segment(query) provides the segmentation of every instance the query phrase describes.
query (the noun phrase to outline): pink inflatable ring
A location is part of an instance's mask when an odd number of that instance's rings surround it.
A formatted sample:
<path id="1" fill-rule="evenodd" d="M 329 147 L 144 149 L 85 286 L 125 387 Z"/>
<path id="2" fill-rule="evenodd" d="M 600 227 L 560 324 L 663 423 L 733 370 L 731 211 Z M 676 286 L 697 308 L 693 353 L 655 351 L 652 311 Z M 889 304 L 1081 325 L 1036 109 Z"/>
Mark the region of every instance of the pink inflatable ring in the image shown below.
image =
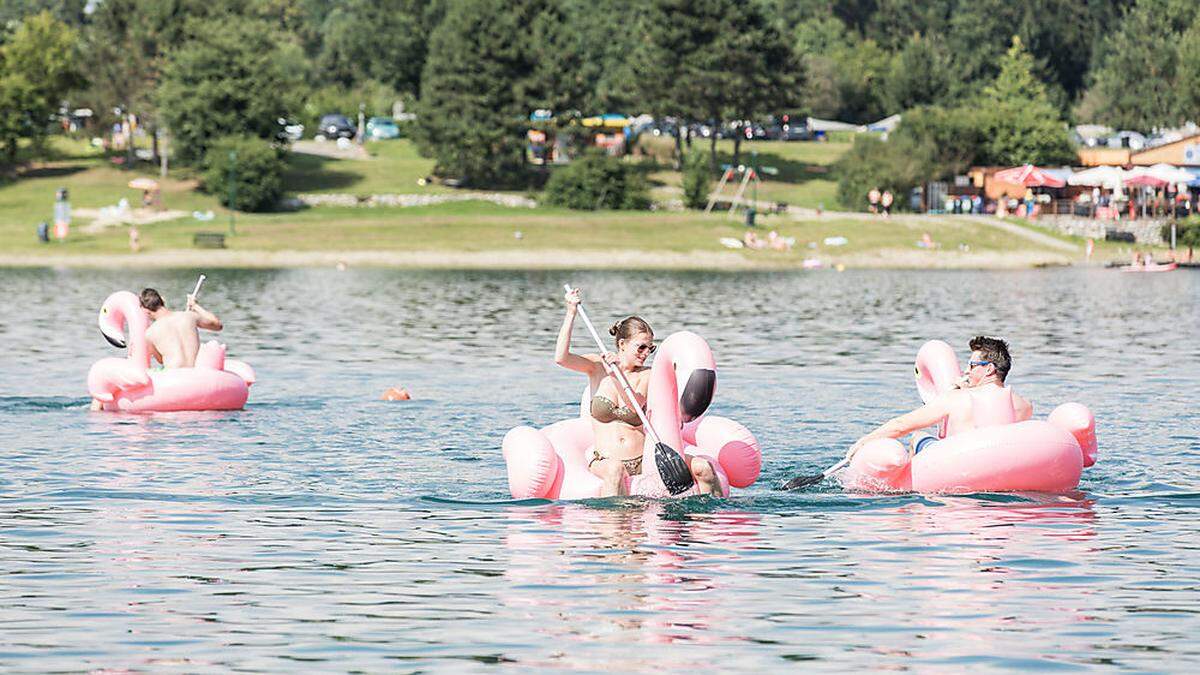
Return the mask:
<path id="1" fill-rule="evenodd" d="M 119 348 L 128 348 L 127 358 L 104 358 L 94 363 L 88 374 L 88 390 L 93 399 L 101 402 L 103 410 L 132 412 L 234 410 L 243 408 L 248 398 L 249 386 L 255 382 L 254 370 L 246 363 L 225 358 L 225 347 L 213 340 L 201 346 L 194 367 L 163 370 L 150 370 L 150 358 L 146 335 L 149 319 L 137 296 L 127 291 L 119 291 L 109 296 L 102 305 L 98 320 L 101 331 L 108 341 Z M 129 330 L 128 341 L 123 331 L 126 324 Z"/>
<path id="2" fill-rule="evenodd" d="M 1004 388 L 972 395 L 973 417 L 978 427 L 946 436 L 945 419 L 938 429 L 939 440 L 911 458 L 907 449 L 897 440 L 881 439 L 867 443 L 856 453 L 841 479 L 846 488 L 863 491 L 912 491 L 926 493 L 955 493 L 1021 491 L 1063 492 L 1077 488 L 1083 468 L 1092 466 L 1097 458 L 1094 416 L 1084 405 L 1069 402 L 1056 408 L 1046 420 L 1014 421 L 1010 389 Z M 925 402 L 951 388 L 961 372 L 952 348 L 943 341 L 931 341 L 922 347 L 915 362 L 918 389 Z"/>
<path id="3" fill-rule="evenodd" d="M 715 393 L 716 371 L 712 353 L 703 338 L 691 332 L 679 332 L 670 336 L 661 344 L 652 367 L 647 400 L 648 419 L 665 444 L 688 455 L 707 458 L 720 478 L 723 496 L 728 496 L 731 487 L 744 488 L 753 484 L 759 476 L 762 458 L 757 440 L 744 426 L 730 419 L 705 414 Z M 506 461 L 510 493 L 514 498 L 581 499 L 599 497 L 602 481 L 588 470 L 587 464 L 593 443 L 592 421 L 584 404 L 579 417 L 563 420 L 540 429 L 522 425 L 509 431 L 503 441 L 503 455 Z M 648 436 L 643 453 L 642 474 L 628 481 L 629 494 L 652 497 L 667 497 L 668 492 L 657 470 L 654 455 L 654 444 Z M 679 497 L 698 494 L 695 486 Z M 591 392 L 584 391 L 585 403 L 590 400 Z"/>

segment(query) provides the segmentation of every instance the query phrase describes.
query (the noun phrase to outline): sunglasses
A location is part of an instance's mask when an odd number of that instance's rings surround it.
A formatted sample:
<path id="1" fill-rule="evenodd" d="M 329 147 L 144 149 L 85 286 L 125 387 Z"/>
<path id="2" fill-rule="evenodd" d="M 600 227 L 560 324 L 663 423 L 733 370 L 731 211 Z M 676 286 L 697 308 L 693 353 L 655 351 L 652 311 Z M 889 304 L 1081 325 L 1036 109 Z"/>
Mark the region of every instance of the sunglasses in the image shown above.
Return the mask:
<path id="1" fill-rule="evenodd" d="M 987 361 L 968 361 L 968 368 L 972 368 L 978 366 L 982 366 L 989 365 L 993 362 Z"/>
<path id="2" fill-rule="evenodd" d="M 635 346 L 636 351 L 639 355 L 644 353 L 648 353 L 652 354 L 657 350 L 657 346 L 651 343 L 652 344 L 640 344 Z"/>

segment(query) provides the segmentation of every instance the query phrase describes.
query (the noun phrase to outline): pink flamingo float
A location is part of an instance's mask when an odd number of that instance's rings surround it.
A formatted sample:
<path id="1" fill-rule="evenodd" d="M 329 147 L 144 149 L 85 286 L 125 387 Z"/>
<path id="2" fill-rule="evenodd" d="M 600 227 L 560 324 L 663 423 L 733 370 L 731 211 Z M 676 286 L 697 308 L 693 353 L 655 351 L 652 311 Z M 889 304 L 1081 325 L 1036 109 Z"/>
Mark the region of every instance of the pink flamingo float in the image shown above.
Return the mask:
<path id="1" fill-rule="evenodd" d="M 660 346 L 652 366 L 647 401 L 648 428 L 658 434 L 648 433 L 643 452 L 643 473 L 629 480 L 629 494 L 653 497 L 697 495 L 696 485 L 682 491 L 668 490 L 657 467 L 656 452 L 671 452 L 707 458 L 721 481 L 722 495 L 727 497 L 731 487 L 746 488 L 757 480 L 761 467 L 761 450 L 755 437 L 742 425 L 728 418 L 705 414 L 716 391 L 716 365 L 708 344 L 696 333 L 678 331 L 667 338 Z M 507 432 L 502 445 L 511 493 L 514 498 L 581 499 L 598 497 L 603 482 L 588 470 L 587 462 L 594 439 L 587 407 L 591 392 L 585 391 L 580 416 L 556 422 L 541 429 L 521 425 Z"/>
<path id="2" fill-rule="evenodd" d="M 1080 403 L 1064 403 L 1053 410 L 1045 420 L 1016 421 L 1011 390 L 1005 387 L 990 391 L 971 392 L 975 428 L 966 430 L 947 429 L 946 419 L 938 425 L 938 441 L 914 456 L 897 440 L 879 439 L 867 443 L 855 454 L 842 478 L 843 485 L 859 491 L 912 491 L 926 493 L 954 493 L 1014 491 L 1066 492 L 1077 488 L 1083 468 L 1092 466 L 1098 458 L 1094 415 Z M 954 387 L 962 372 L 952 347 L 936 339 L 923 345 L 916 358 L 916 384 L 922 399 L 926 402 Z"/>
<path id="3" fill-rule="evenodd" d="M 226 358 L 226 347 L 214 340 L 200 346 L 194 367 L 150 370 L 150 355 L 146 335 L 149 319 L 137 296 L 129 291 L 118 291 L 109 296 L 102 305 L 98 320 L 101 332 L 110 343 L 119 348 L 128 348 L 127 358 L 104 358 L 94 363 L 88 374 L 87 385 L 92 398 L 101 402 L 103 410 L 131 412 L 233 410 L 243 408 L 248 398 L 249 386 L 255 382 L 254 370 L 246 363 Z M 128 325 L 128 340 L 123 332 Z"/>

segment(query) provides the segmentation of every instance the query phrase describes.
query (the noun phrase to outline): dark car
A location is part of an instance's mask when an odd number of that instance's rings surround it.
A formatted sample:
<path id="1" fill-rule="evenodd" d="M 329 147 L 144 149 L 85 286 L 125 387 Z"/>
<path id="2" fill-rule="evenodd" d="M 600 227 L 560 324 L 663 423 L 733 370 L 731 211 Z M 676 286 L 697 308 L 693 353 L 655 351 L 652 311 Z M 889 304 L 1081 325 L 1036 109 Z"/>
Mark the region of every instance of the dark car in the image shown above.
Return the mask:
<path id="1" fill-rule="evenodd" d="M 782 134 L 781 139 L 785 141 L 807 141 L 812 140 L 812 135 L 805 125 L 791 125 L 785 124 L 782 128 Z"/>
<path id="2" fill-rule="evenodd" d="M 321 117 L 314 137 L 319 140 L 324 139 L 354 138 L 357 132 L 356 128 L 345 115 L 337 114 L 329 114 Z"/>

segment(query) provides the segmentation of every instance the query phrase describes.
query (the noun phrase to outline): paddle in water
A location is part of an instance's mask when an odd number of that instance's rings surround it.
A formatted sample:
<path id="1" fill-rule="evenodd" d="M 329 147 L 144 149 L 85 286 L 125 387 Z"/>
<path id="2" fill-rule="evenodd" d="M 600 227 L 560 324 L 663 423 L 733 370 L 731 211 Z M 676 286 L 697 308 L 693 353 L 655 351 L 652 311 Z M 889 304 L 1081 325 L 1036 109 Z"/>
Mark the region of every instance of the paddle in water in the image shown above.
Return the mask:
<path id="1" fill-rule="evenodd" d="M 837 463 L 819 474 L 803 475 L 796 476 L 782 485 L 780 489 L 787 490 L 793 490 L 813 485 L 823 481 L 842 468 L 851 460 L 848 456 Z"/>
<path id="2" fill-rule="evenodd" d="M 672 496 L 677 496 L 693 488 L 695 484 L 695 479 L 681 454 L 664 443 L 652 426 L 637 400 L 632 387 L 619 367 L 609 363 L 607 359 L 601 357 L 604 367 L 622 387 L 624 392 L 642 422 L 647 434 L 655 444 L 654 451 L 654 459 L 662 482 Z M 607 352 L 601 339 L 587 315 L 581 302 L 578 307 L 578 313 L 603 355 Z M 572 287 L 568 284 L 563 286 L 568 292 L 572 291 Z"/>

